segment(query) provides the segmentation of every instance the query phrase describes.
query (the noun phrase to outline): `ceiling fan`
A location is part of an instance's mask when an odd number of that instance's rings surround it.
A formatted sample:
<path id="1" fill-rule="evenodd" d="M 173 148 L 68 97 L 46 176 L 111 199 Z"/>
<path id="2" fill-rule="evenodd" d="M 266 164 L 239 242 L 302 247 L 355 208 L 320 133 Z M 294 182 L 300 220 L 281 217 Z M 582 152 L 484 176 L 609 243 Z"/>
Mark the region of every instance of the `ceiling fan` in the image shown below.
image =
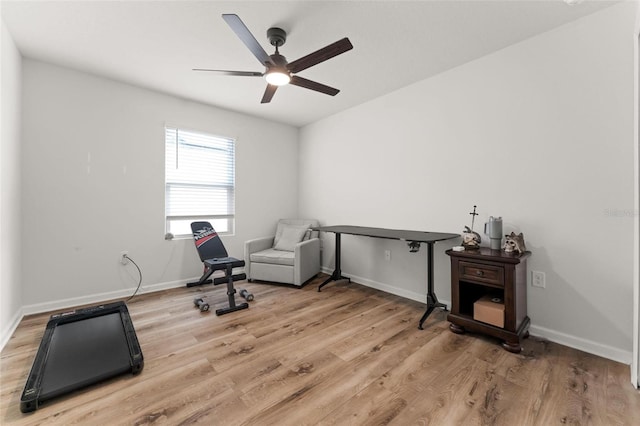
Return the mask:
<path id="1" fill-rule="evenodd" d="M 292 62 L 287 62 L 286 58 L 279 53 L 279 47 L 286 42 L 286 32 L 280 28 L 273 27 L 268 29 L 267 36 L 270 41 L 271 45 L 275 46 L 275 54 L 268 55 L 239 17 L 234 14 L 223 14 L 222 17 L 241 40 L 266 69 L 265 72 L 239 71 L 200 69 L 192 69 L 196 71 L 205 71 L 234 76 L 265 77 L 268 84 L 260 103 L 269 103 L 273 97 L 278 87 L 283 85 L 290 84 L 334 96 L 339 92 L 339 90 L 311 80 L 300 77 L 294 74 L 325 61 L 352 49 L 352 44 L 346 37 Z"/>

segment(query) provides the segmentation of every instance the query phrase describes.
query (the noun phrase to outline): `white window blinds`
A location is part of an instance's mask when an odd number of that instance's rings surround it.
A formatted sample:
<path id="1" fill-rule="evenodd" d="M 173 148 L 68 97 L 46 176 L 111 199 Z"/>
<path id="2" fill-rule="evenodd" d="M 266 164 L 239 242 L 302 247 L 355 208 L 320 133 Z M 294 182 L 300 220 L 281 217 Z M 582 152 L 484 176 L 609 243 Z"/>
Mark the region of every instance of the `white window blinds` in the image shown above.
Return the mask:
<path id="1" fill-rule="evenodd" d="M 165 127 L 165 200 L 166 232 L 178 236 L 191 235 L 190 223 L 194 221 L 210 221 L 218 233 L 232 233 L 235 210 L 235 156 L 233 139 L 170 127 Z"/>

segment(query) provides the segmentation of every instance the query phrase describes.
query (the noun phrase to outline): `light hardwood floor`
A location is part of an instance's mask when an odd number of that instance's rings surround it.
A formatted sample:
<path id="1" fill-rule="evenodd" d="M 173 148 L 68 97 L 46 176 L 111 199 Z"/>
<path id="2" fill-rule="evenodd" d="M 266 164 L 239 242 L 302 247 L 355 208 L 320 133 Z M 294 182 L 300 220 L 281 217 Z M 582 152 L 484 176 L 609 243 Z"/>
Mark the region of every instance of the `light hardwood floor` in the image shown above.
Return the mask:
<path id="1" fill-rule="evenodd" d="M 477 425 L 640 425 L 640 395 L 630 384 L 628 366 L 532 337 L 524 341 L 522 354 L 515 355 L 504 351 L 496 340 L 476 335 L 459 335 L 449 332 L 445 312 L 434 312 L 421 332 L 417 327 L 425 305 L 351 283 L 329 284 L 320 294 L 316 290 L 322 276 L 302 289 L 253 283 L 238 283 L 236 287 L 249 289 L 256 296 L 249 309 L 218 317 L 213 312 L 201 313 L 193 305 L 194 296 L 206 296 L 211 305 L 222 304 L 226 297 L 225 286 L 175 289 L 136 297 L 127 304 L 145 357 L 145 368 L 139 376 L 126 375 L 52 401 L 31 414 L 21 414 L 18 401 L 50 314 L 26 317 L 2 352 L 0 370 L 0 424 L 176 424 L 201 423 L 211 425 L 333 425 Z"/>

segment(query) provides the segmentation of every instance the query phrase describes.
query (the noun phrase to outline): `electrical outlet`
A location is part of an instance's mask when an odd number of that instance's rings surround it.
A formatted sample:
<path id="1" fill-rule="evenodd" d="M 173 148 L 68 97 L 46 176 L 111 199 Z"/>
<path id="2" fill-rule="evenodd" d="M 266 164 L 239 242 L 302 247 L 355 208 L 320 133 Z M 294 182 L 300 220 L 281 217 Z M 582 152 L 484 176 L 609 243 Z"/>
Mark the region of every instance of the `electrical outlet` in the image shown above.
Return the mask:
<path id="1" fill-rule="evenodd" d="M 531 274 L 531 283 L 533 287 L 546 288 L 546 283 L 545 274 L 544 272 L 536 271 L 532 271 Z"/>
<path id="2" fill-rule="evenodd" d="M 128 262 L 128 251 L 121 251 L 120 254 L 120 262 L 122 265 L 126 265 Z"/>
<path id="3" fill-rule="evenodd" d="M 385 250 L 384 252 L 384 256 L 386 261 L 390 261 L 391 259 L 391 251 L 389 250 Z"/>

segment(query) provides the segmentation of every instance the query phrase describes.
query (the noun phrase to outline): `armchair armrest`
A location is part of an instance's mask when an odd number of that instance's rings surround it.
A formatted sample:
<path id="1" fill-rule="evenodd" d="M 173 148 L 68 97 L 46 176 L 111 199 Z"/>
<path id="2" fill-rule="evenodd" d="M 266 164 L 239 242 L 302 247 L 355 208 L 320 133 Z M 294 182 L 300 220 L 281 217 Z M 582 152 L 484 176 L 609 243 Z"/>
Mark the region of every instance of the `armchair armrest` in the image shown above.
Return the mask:
<path id="1" fill-rule="evenodd" d="M 317 274 L 320 270 L 320 238 L 313 238 L 297 244 L 294 249 L 295 262 L 294 275 L 294 281 L 298 283 L 302 284 L 304 277 L 309 277 Z"/>
<path id="2" fill-rule="evenodd" d="M 271 248 L 273 244 L 275 236 L 265 237 L 249 240 L 245 242 L 244 253 L 245 266 L 244 270 L 249 280 L 251 279 L 251 260 L 250 258 L 251 254 Z"/>
<path id="3" fill-rule="evenodd" d="M 245 242 L 245 261 L 247 261 L 250 254 L 271 248 L 273 244 L 275 236 L 270 237 L 265 237 L 249 240 Z"/>

